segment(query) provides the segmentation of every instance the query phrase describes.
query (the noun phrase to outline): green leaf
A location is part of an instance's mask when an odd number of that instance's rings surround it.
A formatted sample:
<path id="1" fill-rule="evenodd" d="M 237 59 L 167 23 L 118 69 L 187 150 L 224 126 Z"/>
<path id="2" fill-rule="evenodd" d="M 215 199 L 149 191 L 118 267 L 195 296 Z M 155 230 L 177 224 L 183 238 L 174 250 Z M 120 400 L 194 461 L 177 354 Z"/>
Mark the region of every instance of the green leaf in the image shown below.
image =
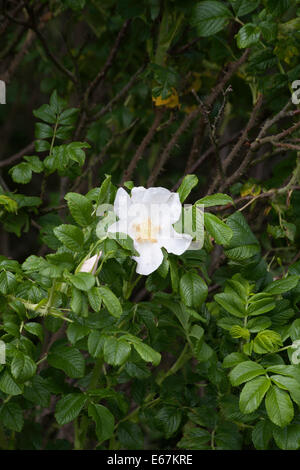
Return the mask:
<path id="1" fill-rule="evenodd" d="M 65 105 L 65 104 L 64 100 L 60 97 L 58 96 L 57 91 L 58 90 L 54 90 L 51 95 L 50 98 L 49 103 L 52 110 L 55 114 L 60 114 L 62 111 Z"/>
<path id="2" fill-rule="evenodd" d="M 100 187 L 98 193 L 96 201 L 98 206 L 105 203 L 110 203 L 112 202 L 114 197 L 115 197 L 116 190 L 115 186 L 111 183 L 111 175 L 105 175 L 105 178 Z"/>
<path id="3" fill-rule="evenodd" d="M 205 228 L 218 244 L 227 246 L 230 241 L 232 237 L 233 233 L 230 227 L 226 225 L 223 221 L 213 214 L 209 213 L 204 213 L 204 220 Z"/>
<path id="4" fill-rule="evenodd" d="M 182 416 L 182 412 L 180 408 L 169 406 L 163 406 L 158 412 L 155 417 L 155 421 L 158 427 L 162 429 L 166 438 L 169 439 L 178 429 L 180 425 Z"/>
<path id="5" fill-rule="evenodd" d="M 59 116 L 58 121 L 59 125 L 64 125 L 73 126 L 76 122 L 79 110 L 78 108 L 71 108 L 62 112 Z"/>
<path id="6" fill-rule="evenodd" d="M 21 351 L 17 351 L 14 356 L 11 365 L 11 371 L 12 375 L 17 381 L 24 382 L 34 375 L 36 371 L 36 364 L 29 356 L 24 354 Z"/>
<path id="7" fill-rule="evenodd" d="M 96 425 L 96 433 L 98 440 L 98 444 L 99 444 L 108 439 L 113 435 L 114 431 L 114 417 L 110 411 L 104 406 L 98 404 L 90 403 L 88 409 L 88 415 L 92 418 Z"/>
<path id="8" fill-rule="evenodd" d="M 33 322 L 29 322 L 24 325 L 24 329 L 30 333 L 36 336 L 40 339 L 41 343 L 43 340 L 43 328 L 41 324 Z"/>
<path id="9" fill-rule="evenodd" d="M 72 345 L 73 345 L 78 341 L 88 335 L 90 331 L 88 327 L 76 323 L 72 323 L 68 325 L 67 332 L 66 332 L 68 340 L 69 340 Z"/>
<path id="10" fill-rule="evenodd" d="M 275 303 L 273 299 L 269 297 L 265 297 L 267 298 L 260 298 L 259 300 L 253 301 L 253 297 L 249 302 L 250 302 L 249 306 L 247 310 L 247 314 L 250 316 L 254 316 L 263 314 L 270 311 L 274 309 L 276 304 Z"/>
<path id="11" fill-rule="evenodd" d="M 241 448 L 242 441 L 240 433 L 238 427 L 235 423 L 225 422 L 224 421 L 218 425 L 216 430 L 215 439 L 216 449 L 221 450 L 240 450 Z"/>
<path id="12" fill-rule="evenodd" d="M 53 128 L 47 124 L 41 123 L 36 123 L 35 126 L 35 138 L 38 139 L 45 139 L 53 137 Z"/>
<path id="13" fill-rule="evenodd" d="M 270 284 L 263 291 L 273 295 L 283 294 L 297 286 L 299 279 L 299 275 L 293 275 L 285 278 L 274 281 Z"/>
<path id="14" fill-rule="evenodd" d="M 44 166 L 51 172 L 55 172 L 53 171 L 58 170 L 62 172 L 65 171 L 69 164 L 69 157 L 66 150 L 66 145 L 62 145 L 60 146 L 54 146 L 52 149 L 52 153 L 45 158 L 44 161 Z"/>
<path id="15" fill-rule="evenodd" d="M 144 436 L 139 426 L 135 423 L 129 421 L 123 422 L 118 427 L 117 436 L 118 440 L 121 444 L 122 448 L 129 450 L 136 450 L 143 449 L 144 441 Z"/>
<path id="16" fill-rule="evenodd" d="M 287 392 L 284 391 L 276 386 L 272 386 L 268 391 L 265 402 L 266 409 L 268 416 L 272 422 L 278 426 L 283 427 L 290 423 L 294 416 L 294 410 L 292 402 Z"/>
<path id="17" fill-rule="evenodd" d="M 22 393 L 22 389 L 21 386 L 16 383 L 9 372 L 6 370 L 1 373 L 0 380 L 0 390 L 5 393 L 9 395 L 18 395 Z"/>
<path id="18" fill-rule="evenodd" d="M 63 425 L 72 421 L 78 416 L 82 409 L 87 399 L 85 395 L 81 393 L 73 393 L 65 395 L 60 401 L 59 400 L 56 406 L 55 417 L 59 425 Z"/>
<path id="19" fill-rule="evenodd" d="M 10 401 L 1 405 L 0 412 L 0 420 L 4 427 L 12 431 L 20 432 L 22 430 L 24 422 L 23 417 L 23 413 L 21 407 L 15 402 Z"/>
<path id="20" fill-rule="evenodd" d="M 72 160 L 76 162 L 81 166 L 84 164 L 85 158 L 85 152 L 81 149 L 85 148 L 89 148 L 90 146 L 88 143 L 84 142 L 72 142 L 66 146 L 66 153 L 68 157 Z"/>
<path id="21" fill-rule="evenodd" d="M 42 204 L 42 200 L 38 197 L 30 196 L 26 196 L 22 194 L 12 194 L 14 195 L 10 195 L 14 198 L 18 205 L 18 208 L 27 207 L 34 207 L 38 206 Z"/>
<path id="22" fill-rule="evenodd" d="M 94 330 L 89 334 L 88 341 L 88 350 L 91 355 L 95 358 L 99 358 L 101 356 L 104 344 L 104 342 L 107 337 L 105 336 L 100 332 L 96 330 Z"/>
<path id="23" fill-rule="evenodd" d="M 143 363 L 137 363 L 127 362 L 125 367 L 126 371 L 130 377 L 132 377 L 136 378 L 140 380 L 144 380 L 151 376 L 151 373 L 147 366 Z"/>
<path id="24" fill-rule="evenodd" d="M 65 200 L 67 200 L 68 206 L 72 216 L 76 222 L 80 225 L 84 227 L 89 225 L 93 222 L 92 213 L 93 207 L 91 202 L 84 196 L 80 194 L 70 192 L 65 196 Z"/>
<path id="25" fill-rule="evenodd" d="M 211 434 L 206 430 L 202 428 L 192 428 L 186 430 L 181 440 L 177 443 L 177 447 L 181 449 L 197 450 L 210 449 L 209 445 L 211 438 Z"/>
<path id="26" fill-rule="evenodd" d="M 229 0 L 232 5 L 234 10 L 237 17 L 240 17 L 248 14 L 255 10 L 259 5 L 260 4 L 260 0 Z"/>
<path id="27" fill-rule="evenodd" d="M 50 150 L 50 143 L 48 141 L 42 140 L 35 140 L 35 151 L 38 152 L 42 152 Z M 45 164 L 45 159 L 44 162 Z"/>
<path id="28" fill-rule="evenodd" d="M 272 323 L 271 319 L 267 317 L 258 317 L 250 319 L 247 323 L 247 326 L 248 330 L 252 333 L 261 331 L 268 328 Z"/>
<path id="29" fill-rule="evenodd" d="M 115 295 L 108 287 L 104 286 L 100 286 L 99 288 L 98 286 L 98 292 L 102 299 L 104 304 L 111 315 L 112 315 L 117 318 L 119 318 L 122 314 L 122 307 L 119 300 Z"/>
<path id="30" fill-rule="evenodd" d="M 83 357 L 79 350 L 74 347 L 69 347 L 65 345 L 60 345 L 54 344 L 50 350 L 47 360 L 50 366 L 64 371 L 66 375 L 72 378 L 79 378 L 84 376 L 85 362 Z"/>
<path id="31" fill-rule="evenodd" d="M 165 255 L 161 264 L 157 270 L 157 274 L 159 274 L 164 280 L 167 276 L 169 271 L 169 261 L 167 257 Z"/>
<path id="32" fill-rule="evenodd" d="M 107 363 L 116 366 L 123 364 L 127 359 L 131 351 L 131 348 L 130 344 L 122 339 L 117 339 L 114 337 L 106 337 L 104 344 L 104 358 Z"/>
<path id="33" fill-rule="evenodd" d="M 173 312 L 182 326 L 184 330 L 187 330 L 189 326 L 189 322 L 190 314 L 189 309 L 182 302 L 178 302 L 172 301 L 167 298 L 163 297 L 159 297 L 159 303 L 160 303 L 164 306 L 165 306 Z"/>
<path id="34" fill-rule="evenodd" d="M 33 172 L 37 173 L 41 173 L 43 170 L 43 164 L 37 156 L 23 156 L 24 160 L 26 160 L 30 167 Z"/>
<path id="35" fill-rule="evenodd" d="M 219 206 L 224 205 L 233 204 L 233 199 L 229 196 L 225 194 L 219 193 L 217 193 L 213 195 L 206 196 L 197 201 L 195 204 L 200 204 L 205 206 L 203 207 Z"/>
<path id="36" fill-rule="evenodd" d="M 292 424 L 282 428 L 274 427 L 273 432 L 273 436 L 276 443 L 279 448 L 283 450 L 298 450 L 300 447 L 300 424 Z"/>
<path id="37" fill-rule="evenodd" d="M 183 302 L 189 307 L 199 308 L 205 300 L 208 294 L 208 289 L 206 284 L 201 277 L 197 274 L 193 272 L 188 272 L 181 277 L 179 287 L 180 291 L 180 295 Z"/>
<path id="38" fill-rule="evenodd" d="M 199 341 L 203 338 L 204 333 L 204 329 L 200 326 L 196 324 L 194 325 L 193 325 L 189 334 L 190 337 L 194 337 L 195 338 Z"/>
<path id="39" fill-rule="evenodd" d="M 300 318 L 299 318 L 295 320 L 294 320 L 289 329 L 289 335 L 294 342 L 300 338 Z"/>
<path id="40" fill-rule="evenodd" d="M 86 296 L 83 292 L 74 287 L 72 287 L 71 298 L 70 307 L 72 311 L 78 315 L 85 317 L 88 315 L 88 304 Z"/>
<path id="41" fill-rule="evenodd" d="M 233 235 L 228 246 L 226 248 L 225 253 L 227 257 L 234 261 L 242 261 L 247 259 L 258 253 L 260 251 L 260 247 L 258 242 L 256 238 L 251 231 L 246 221 L 241 212 L 236 212 L 228 217 L 225 223 L 233 230 Z"/>
<path id="42" fill-rule="evenodd" d="M 6 271 L 2 271 L 0 274 L 0 292 L 5 295 L 12 292 L 16 288 L 17 282 L 15 276 L 11 273 Z"/>
<path id="43" fill-rule="evenodd" d="M 81 251 L 84 241 L 84 237 L 82 231 L 77 227 L 73 225 L 60 225 L 54 228 L 53 231 L 56 237 L 68 248 L 73 251 L 77 252 Z"/>
<path id="44" fill-rule="evenodd" d="M 275 40 L 277 35 L 278 29 L 278 25 L 271 20 L 270 21 L 266 21 L 260 22 L 259 27 L 261 31 L 263 37 L 267 42 Z M 287 222 L 287 226 L 290 226 L 293 231 L 293 224 L 288 224 Z M 293 241 L 294 237 L 292 234 L 292 239 Z M 297 228 L 294 225 L 295 229 Z"/>
<path id="45" fill-rule="evenodd" d="M 0 195 L 0 205 L 4 207 L 4 209 L 8 212 L 17 212 L 18 206 L 16 202 L 12 199 L 9 197 L 5 195 Z"/>
<path id="46" fill-rule="evenodd" d="M 280 364 L 278 365 L 274 365 L 267 367 L 267 371 L 282 375 L 284 376 L 291 377 L 300 382 L 300 369 L 298 366 L 294 365 L 284 365 Z"/>
<path id="47" fill-rule="evenodd" d="M 259 42 L 260 34 L 261 32 L 259 27 L 251 23 L 250 23 L 243 25 L 236 36 L 235 36 L 237 41 L 237 45 L 240 49 L 248 47 Z"/>
<path id="48" fill-rule="evenodd" d="M 246 340 L 247 340 L 250 338 L 250 334 L 249 330 L 239 325 L 233 325 L 230 329 L 229 331 L 232 337 L 235 338 L 242 338 Z"/>
<path id="49" fill-rule="evenodd" d="M 225 291 L 227 293 L 233 293 L 234 295 L 238 295 L 241 299 L 243 303 L 246 303 L 248 299 L 249 293 L 251 289 L 249 283 L 239 274 L 237 274 L 232 277 L 232 279 L 228 279 L 226 280 Z"/>
<path id="50" fill-rule="evenodd" d="M 56 132 L 56 136 L 55 134 L 56 139 L 64 140 L 68 140 L 71 138 L 73 129 L 73 126 L 65 126 L 63 127 L 59 127 Z"/>
<path id="51" fill-rule="evenodd" d="M 233 386 L 237 386 L 254 378 L 260 375 L 264 375 L 266 372 L 264 368 L 259 364 L 252 361 L 244 361 L 235 366 L 233 370 L 230 372 L 229 377 L 231 382 Z"/>
<path id="52" fill-rule="evenodd" d="M 252 440 L 256 450 L 266 450 L 268 449 L 268 445 L 272 437 L 272 427 L 269 421 L 265 420 L 264 420 L 257 422 L 252 432 Z"/>
<path id="53" fill-rule="evenodd" d="M 291 0 L 265 0 L 266 9 L 268 13 L 269 13 L 274 17 L 280 16 L 284 14 L 291 5 L 292 4 Z"/>
<path id="54" fill-rule="evenodd" d="M 93 287 L 95 283 L 95 278 L 91 273 L 79 272 L 75 274 L 70 276 L 69 279 L 72 285 L 78 289 L 82 291 L 87 291 Z"/>
<path id="55" fill-rule="evenodd" d="M 271 384 L 270 378 L 265 377 L 258 377 L 246 383 L 241 392 L 239 404 L 241 412 L 247 414 L 254 412 L 258 408 L 262 401 Z"/>
<path id="56" fill-rule="evenodd" d="M 235 366 L 242 362 L 243 362 L 247 360 L 247 356 L 241 353 L 235 352 L 233 352 L 226 356 L 223 361 L 223 367 L 226 368 L 230 368 Z"/>
<path id="57" fill-rule="evenodd" d="M 55 124 L 56 120 L 57 119 L 56 114 L 51 107 L 47 104 L 43 104 L 41 107 L 36 110 L 33 110 L 33 112 L 34 116 L 50 124 Z"/>
<path id="58" fill-rule="evenodd" d="M 272 375 L 271 379 L 278 387 L 283 389 L 289 391 L 290 394 L 294 402 L 298 404 L 300 407 L 300 382 L 294 379 L 294 378 L 278 375 Z"/>
<path id="59" fill-rule="evenodd" d="M 186 175 L 183 180 L 178 190 L 179 195 L 181 203 L 183 203 L 188 196 L 192 190 L 198 183 L 198 179 L 196 175 Z"/>
<path id="60" fill-rule="evenodd" d="M 99 287 L 92 287 L 88 292 L 88 297 L 89 303 L 91 307 L 95 312 L 99 312 L 101 308 L 102 300 L 101 292 L 100 291 Z"/>
<path id="61" fill-rule="evenodd" d="M 213 299 L 227 311 L 233 315 L 237 317 L 243 318 L 246 314 L 245 305 L 242 301 L 239 296 L 233 293 L 229 293 L 223 292 L 225 293 L 216 294 Z"/>
<path id="62" fill-rule="evenodd" d="M 16 165 L 9 170 L 9 174 L 10 174 L 14 182 L 22 184 L 26 184 L 31 181 L 32 175 L 32 171 L 31 166 L 27 163 L 23 162 L 17 165 Z"/>
<path id="63" fill-rule="evenodd" d="M 33 255 L 31 255 L 23 262 L 22 267 L 22 268 L 25 272 L 30 273 L 32 273 L 37 271 L 41 271 L 48 267 L 48 263 L 47 262 L 44 258 Z"/>
<path id="64" fill-rule="evenodd" d="M 172 287 L 173 291 L 177 293 L 179 288 L 179 277 L 178 266 L 176 262 L 175 262 L 173 258 L 169 257 L 168 259 L 169 263 L 170 274 Z"/>
<path id="65" fill-rule="evenodd" d="M 192 26 L 196 27 L 199 36 L 210 36 L 215 34 L 223 29 L 228 23 L 232 15 L 230 11 L 223 3 L 216 1 L 202 1 L 197 4 L 194 8 L 191 20 Z"/>
<path id="66" fill-rule="evenodd" d="M 50 393 L 47 386 L 47 381 L 40 376 L 36 375 L 31 379 L 31 383 L 28 385 L 26 384 L 24 391 L 24 397 L 36 405 L 46 408 L 49 406 L 51 394 Z"/>
<path id="67" fill-rule="evenodd" d="M 138 338 L 128 334 L 121 337 L 127 340 L 132 343 L 135 349 L 142 359 L 147 362 L 151 362 L 156 366 L 160 363 L 161 357 L 161 355 L 147 344 L 143 342 Z"/>
<path id="68" fill-rule="evenodd" d="M 264 354 L 270 352 L 276 352 L 278 348 L 282 345 L 282 340 L 280 334 L 272 330 L 263 330 L 258 333 L 254 339 L 254 344 L 253 342 L 254 350 L 255 352 L 259 354 Z"/>

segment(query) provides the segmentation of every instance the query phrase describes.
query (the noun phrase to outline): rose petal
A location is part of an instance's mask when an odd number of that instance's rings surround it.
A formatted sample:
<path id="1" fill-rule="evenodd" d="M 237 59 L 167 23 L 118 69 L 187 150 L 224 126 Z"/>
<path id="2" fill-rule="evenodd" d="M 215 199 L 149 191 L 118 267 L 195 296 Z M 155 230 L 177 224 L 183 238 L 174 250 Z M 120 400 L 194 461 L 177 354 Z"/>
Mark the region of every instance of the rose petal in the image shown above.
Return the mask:
<path id="1" fill-rule="evenodd" d="M 179 220 L 181 215 L 182 209 L 182 207 L 178 193 L 171 193 L 171 194 L 167 202 L 168 206 L 169 215 L 171 223 L 173 224 Z"/>
<path id="2" fill-rule="evenodd" d="M 132 188 L 131 193 L 131 201 L 134 203 L 143 203 L 144 193 L 145 195 L 146 189 L 145 187 L 139 186 L 140 187 L 136 187 Z"/>
<path id="3" fill-rule="evenodd" d="M 163 260 L 163 254 L 161 249 L 158 244 L 149 242 L 139 243 L 135 241 L 134 246 L 140 255 L 141 256 L 135 256 L 131 257 L 137 262 L 136 273 L 144 275 L 148 275 L 155 271 L 159 267 Z"/>
<path id="4" fill-rule="evenodd" d="M 119 188 L 116 194 L 116 195 L 114 203 L 114 211 L 119 218 L 122 219 L 127 217 L 128 210 L 131 204 L 130 196 L 129 195 L 123 188 Z"/>
<path id="5" fill-rule="evenodd" d="M 179 234 L 171 227 L 169 233 L 162 234 L 159 238 L 158 243 L 163 247 L 170 253 L 172 253 L 176 255 L 180 255 L 184 253 L 189 247 L 193 238 L 188 234 Z"/>
<path id="6" fill-rule="evenodd" d="M 128 222 L 126 218 L 124 218 L 114 223 L 107 228 L 107 232 L 114 233 L 120 233 L 129 234 Z"/>
<path id="7" fill-rule="evenodd" d="M 162 187 L 152 187 L 147 189 L 146 190 L 146 191 L 143 198 L 143 202 L 147 204 L 166 204 L 168 201 L 172 193 L 167 189 Z"/>

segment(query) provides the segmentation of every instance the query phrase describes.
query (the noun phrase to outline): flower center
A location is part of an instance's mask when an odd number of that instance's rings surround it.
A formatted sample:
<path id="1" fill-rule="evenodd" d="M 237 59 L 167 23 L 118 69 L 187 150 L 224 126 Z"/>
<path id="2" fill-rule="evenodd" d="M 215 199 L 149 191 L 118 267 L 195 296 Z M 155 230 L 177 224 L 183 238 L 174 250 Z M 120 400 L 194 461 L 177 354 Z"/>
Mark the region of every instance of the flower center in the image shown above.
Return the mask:
<path id="1" fill-rule="evenodd" d="M 161 228 L 159 226 L 153 225 L 153 224 L 148 216 L 148 218 L 142 222 L 138 224 L 133 224 L 133 227 L 136 233 L 136 238 L 135 236 L 136 241 L 141 243 L 148 242 L 154 243 L 157 242 L 156 236 Z"/>

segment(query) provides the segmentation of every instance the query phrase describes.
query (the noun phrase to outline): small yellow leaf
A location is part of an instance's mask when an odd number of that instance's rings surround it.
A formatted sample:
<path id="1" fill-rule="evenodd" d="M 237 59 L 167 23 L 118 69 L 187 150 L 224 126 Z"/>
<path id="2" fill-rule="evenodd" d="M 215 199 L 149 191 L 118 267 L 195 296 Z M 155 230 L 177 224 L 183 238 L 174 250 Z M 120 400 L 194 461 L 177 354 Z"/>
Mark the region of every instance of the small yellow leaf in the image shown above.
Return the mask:
<path id="1" fill-rule="evenodd" d="M 153 103 L 154 101 L 155 106 L 164 106 L 170 108 L 180 107 L 178 94 L 175 88 L 172 88 L 172 92 L 167 98 L 163 99 L 162 99 L 160 94 L 158 97 L 152 97 Z"/>

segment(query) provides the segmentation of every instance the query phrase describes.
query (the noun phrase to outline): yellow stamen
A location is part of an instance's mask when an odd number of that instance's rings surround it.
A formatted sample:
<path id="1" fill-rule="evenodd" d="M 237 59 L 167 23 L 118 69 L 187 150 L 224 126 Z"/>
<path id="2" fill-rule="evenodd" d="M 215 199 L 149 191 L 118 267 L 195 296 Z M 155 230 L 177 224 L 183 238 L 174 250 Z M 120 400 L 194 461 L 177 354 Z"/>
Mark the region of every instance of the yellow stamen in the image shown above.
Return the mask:
<path id="1" fill-rule="evenodd" d="M 158 233 L 161 227 L 153 225 L 150 218 L 147 218 L 147 219 L 139 224 L 133 224 L 133 227 L 136 233 L 136 238 L 135 236 L 136 241 L 141 243 L 148 242 L 155 243 L 158 241 L 155 237 Z"/>

